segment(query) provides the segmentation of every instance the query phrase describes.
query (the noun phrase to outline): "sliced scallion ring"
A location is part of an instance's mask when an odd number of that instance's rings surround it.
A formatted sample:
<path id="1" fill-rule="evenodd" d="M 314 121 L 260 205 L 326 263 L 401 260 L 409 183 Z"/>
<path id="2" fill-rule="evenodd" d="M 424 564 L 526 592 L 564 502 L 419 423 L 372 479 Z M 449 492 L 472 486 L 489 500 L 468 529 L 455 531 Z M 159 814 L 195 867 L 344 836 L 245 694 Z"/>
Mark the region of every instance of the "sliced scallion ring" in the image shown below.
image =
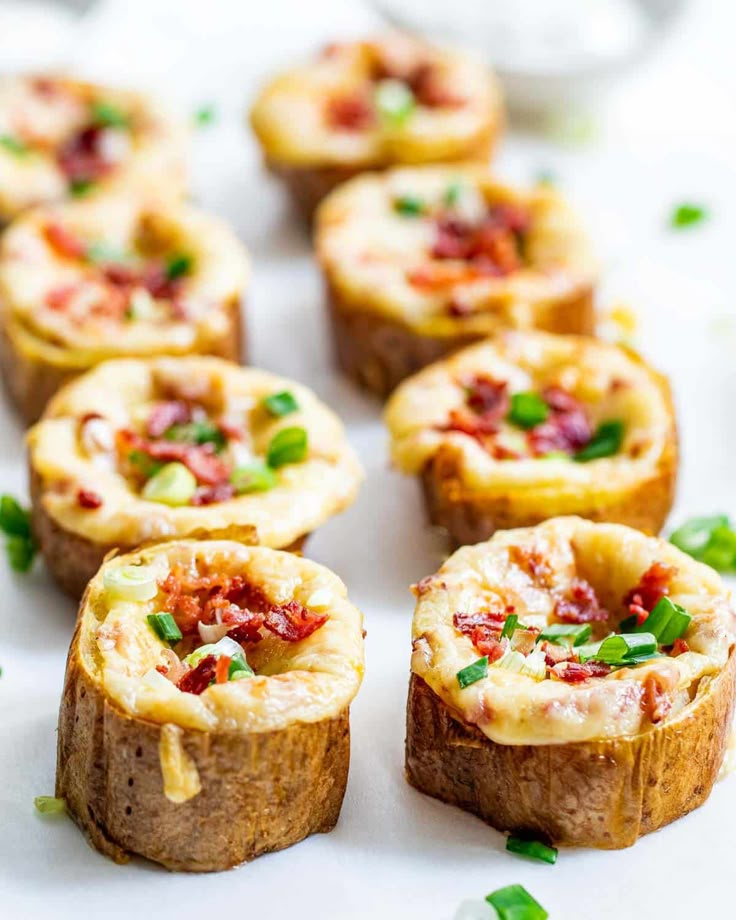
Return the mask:
<path id="1" fill-rule="evenodd" d="M 484 656 L 476 661 L 457 672 L 457 678 L 460 688 L 463 689 L 480 680 L 487 676 L 488 670 L 488 657 Z"/>
<path id="2" fill-rule="evenodd" d="M 540 395 L 534 392 L 518 392 L 511 395 L 511 403 L 508 418 L 510 422 L 524 429 L 530 429 L 543 422 L 548 418 L 550 410 L 548 405 Z"/>
<path id="3" fill-rule="evenodd" d="M 374 100 L 379 115 L 384 122 L 394 127 L 402 127 L 408 120 L 415 110 L 416 102 L 413 92 L 406 84 L 398 80 L 386 79 L 378 82 L 376 86 Z"/>
<path id="4" fill-rule="evenodd" d="M 172 644 L 180 641 L 183 637 L 182 633 L 173 617 L 171 613 L 155 613 L 147 615 L 146 619 L 152 629 L 161 640 Z"/>
<path id="5" fill-rule="evenodd" d="M 103 576 L 103 581 L 106 593 L 111 596 L 128 601 L 146 601 L 155 597 L 158 591 L 158 573 L 153 568 L 141 565 L 126 565 L 105 569 Z"/>
<path id="6" fill-rule="evenodd" d="M 187 467 L 181 463 L 172 462 L 165 465 L 152 476 L 145 484 L 141 493 L 143 498 L 149 500 L 173 506 L 180 506 L 188 504 L 195 493 L 197 488 L 197 481 L 195 477 Z"/>
<path id="7" fill-rule="evenodd" d="M 673 532 L 669 538 L 671 543 L 681 550 L 697 559 L 702 559 L 702 553 L 707 547 L 716 531 L 721 528 L 726 528 L 730 530 L 730 523 L 727 515 L 714 515 L 710 516 L 691 518 Z"/>
<path id="8" fill-rule="evenodd" d="M 66 803 L 65 799 L 51 796 L 37 796 L 34 800 L 35 809 L 42 815 L 61 814 L 66 811 Z"/>
<path id="9" fill-rule="evenodd" d="M 537 637 L 536 642 L 546 640 L 556 644 L 565 644 L 570 640 L 574 646 L 582 645 L 590 638 L 592 631 L 590 624 L 570 624 L 558 623 L 548 625 Z"/>
<path id="10" fill-rule="evenodd" d="M 308 447 L 308 439 L 306 430 L 301 427 L 289 427 L 278 431 L 274 436 L 268 446 L 267 453 L 267 464 L 274 469 L 284 465 L 302 462 L 306 458 Z"/>
<path id="11" fill-rule="evenodd" d="M 522 885 L 514 884 L 494 891 L 486 897 L 486 901 L 492 905 L 496 911 L 500 920 L 548 920 L 548 913 L 528 892 Z"/>
<path id="12" fill-rule="evenodd" d="M 624 423 L 619 420 L 609 420 L 601 423 L 596 430 L 588 444 L 575 454 L 573 458 L 576 462 L 587 462 L 616 455 L 620 451 L 624 436 Z"/>
<path id="13" fill-rule="evenodd" d="M 255 461 L 239 466 L 231 473 L 230 480 L 237 494 L 268 491 L 276 485 L 277 477 L 273 469 L 260 461 Z"/>
<path id="14" fill-rule="evenodd" d="M 539 841 L 535 840 L 525 839 L 512 835 L 507 838 L 506 846 L 506 850 L 511 852 L 550 864 L 554 864 L 557 860 L 558 850 Z"/>
<path id="15" fill-rule="evenodd" d="M 650 631 L 640 633 L 623 633 L 610 636 L 600 642 L 577 646 L 577 653 L 581 663 L 591 660 L 600 661 L 609 665 L 623 667 L 633 663 L 637 663 L 657 654 L 657 639 Z"/>
<path id="16" fill-rule="evenodd" d="M 691 615 L 681 606 L 673 602 L 670 598 L 665 596 L 660 599 L 644 622 L 633 631 L 642 634 L 648 633 L 654 636 L 658 644 L 665 646 L 671 645 L 685 633 L 692 619 Z"/>

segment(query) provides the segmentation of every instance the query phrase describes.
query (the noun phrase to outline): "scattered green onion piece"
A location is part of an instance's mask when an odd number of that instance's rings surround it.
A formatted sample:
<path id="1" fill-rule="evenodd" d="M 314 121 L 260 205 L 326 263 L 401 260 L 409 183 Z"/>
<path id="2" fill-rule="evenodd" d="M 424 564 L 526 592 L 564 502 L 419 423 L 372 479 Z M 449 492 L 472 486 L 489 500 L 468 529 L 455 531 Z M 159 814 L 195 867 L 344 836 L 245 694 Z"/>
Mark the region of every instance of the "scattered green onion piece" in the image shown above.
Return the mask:
<path id="1" fill-rule="evenodd" d="M 512 394 L 510 410 L 508 416 L 509 421 L 524 429 L 530 429 L 545 421 L 549 415 L 549 407 L 542 397 L 533 392 L 520 392 Z"/>
<path id="2" fill-rule="evenodd" d="M 142 491 L 143 498 L 172 506 L 180 506 L 188 504 L 197 489 L 197 480 L 187 467 L 176 461 L 165 465 L 152 476 L 145 484 Z"/>
<path id="3" fill-rule="evenodd" d="M 691 615 L 681 606 L 673 602 L 670 598 L 665 596 L 660 599 L 644 622 L 636 628 L 635 632 L 642 633 L 651 633 L 655 638 L 658 644 L 665 646 L 671 645 L 685 633 L 692 619 Z"/>
<path id="4" fill-rule="evenodd" d="M 124 565 L 105 569 L 103 576 L 103 582 L 106 593 L 121 600 L 132 601 L 146 601 L 155 597 L 158 592 L 158 581 L 156 573 L 151 567 L 140 565 Z"/>
<path id="5" fill-rule="evenodd" d="M 453 207 L 457 205 L 460 199 L 462 192 L 462 183 L 458 182 L 454 182 L 449 185 L 444 195 L 444 204 L 448 207 Z"/>
<path id="6" fill-rule="evenodd" d="M 500 920 L 548 920 L 548 913 L 526 890 L 522 885 L 514 884 L 497 890 L 486 896 L 486 901 L 494 907 Z"/>
<path id="7" fill-rule="evenodd" d="M 394 127 L 402 127 L 414 112 L 416 105 L 415 97 L 411 89 L 403 82 L 391 79 L 380 80 L 376 86 L 374 97 L 376 108 L 382 120 Z"/>
<path id="8" fill-rule="evenodd" d="M 201 128 L 208 126 L 214 122 L 216 118 L 216 110 L 214 104 L 204 104 L 194 112 L 194 121 L 197 127 Z"/>
<path id="9" fill-rule="evenodd" d="M 572 641 L 573 646 L 577 646 L 587 642 L 591 635 L 592 631 L 590 624 L 550 624 L 538 635 L 536 641 L 546 640 L 556 644 L 566 644 L 568 640 Z"/>
<path id="10" fill-rule="evenodd" d="M 37 552 L 37 548 L 32 538 L 17 536 L 9 536 L 6 540 L 6 551 L 9 563 L 12 570 L 19 573 L 25 573 L 30 570 Z"/>
<path id="11" fill-rule="evenodd" d="M 0 136 L 0 145 L 8 151 L 16 156 L 23 156 L 29 153 L 30 149 L 24 142 L 10 135 L 2 134 Z"/>
<path id="12" fill-rule="evenodd" d="M 284 390 L 265 397 L 262 401 L 262 405 L 267 412 L 274 417 L 282 417 L 297 411 L 299 407 L 297 400 L 290 391 Z"/>
<path id="13" fill-rule="evenodd" d="M 564 451 L 559 450 L 555 451 L 551 451 L 545 454 L 538 458 L 544 460 L 565 459 L 565 460 L 570 458 L 570 455 Z"/>
<path id="14" fill-rule="evenodd" d="M 22 507 L 15 498 L 10 495 L 5 494 L 0 497 L 0 528 L 6 535 L 10 536 L 29 537 L 31 534 L 30 519 L 30 512 Z"/>
<path id="15" fill-rule="evenodd" d="M 260 461 L 256 461 L 237 467 L 231 474 L 230 481 L 238 494 L 246 494 L 252 492 L 261 492 L 268 491 L 276 485 L 277 478 L 273 470 L 268 466 Z"/>
<path id="16" fill-rule="evenodd" d="M 152 629 L 163 642 L 175 643 L 181 640 L 183 636 L 171 613 L 153 613 L 147 615 L 146 619 Z"/>
<path id="17" fill-rule="evenodd" d="M 168 440 L 193 444 L 197 445 L 210 444 L 214 445 L 216 451 L 221 451 L 226 445 L 227 439 L 219 427 L 209 421 L 197 421 L 193 422 L 174 424 L 168 428 L 164 434 L 164 438 Z"/>
<path id="18" fill-rule="evenodd" d="M 507 838 L 506 846 L 506 850 L 514 853 L 550 864 L 554 864 L 557 860 L 558 850 L 539 841 L 527 839 L 525 839 L 512 835 Z"/>
<path id="19" fill-rule="evenodd" d="M 301 427 L 289 427 L 281 430 L 275 434 L 268 446 L 267 453 L 267 464 L 274 469 L 287 464 L 298 463 L 304 460 L 307 454 L 308 446 L 307 431 Z"/>
<path id="20" fill-rule="evenodd" d="M 95 124 L 104 127 L 108 127 L 125 128 L 129 127 L 129 118 L 120 108 L 108 102 L 102 101 L 97 101 L 92 104 L 92 116 Z"/>
<path id="21" fill-rule="evenodd" d="M 216 643 L 202 645 L 184 658 L 184 663 L 193 668 L 202 660 L 209 655 L 213 655 L 218 658 L 222 656 L 227 656 L 231 658 L 231 664 L 228 671 L 228 679 L 237 679 L 230 676 L 242 672 L 246 676 L 250 676 L 254 673 L 248 664 L 242 647 L 229 636 L 225 636 Z M 234 662 L 238 663 L 233 671 Z"/>
<path id="22" fill-rule="evenodd" d="M 93 188 L 95 184 L 94 181 L 85 179 L 71 179 L 69 186 L 71 196 L 77 198 L 86 196 Z"/>
<path id="23" fill-rule="evenodd" d="M 518 627 L 518 614 L 510 614 L 505 621 L 501 633 L 501 638 L 511 638 Z"/>
<path id="24" fill-rule="evenodd" d="M 118 264 L 126 261 L 126 255 L 119 249 L 102 240 L 91 243 L 88 247 L 85 253 L 87 261 L 96 264 Z"/>
<path id="25" fill-rule="evenodd" d="M 701 205 L 692 203 L 681 203 L 674 208 L 670 217 L 670 227 L 677 229 L 683 229 L 697 224 L 708 218 L 708 212 L 706 208 Z"/>
<path id="26" fill-rule="evenodd" d="M 648 632 L 634 633 L 623 633 L 610 636 L 600 642 L 578 646 L 577 651 L 580 661 L 583 663 L 589 660 L 596 660 L 614 666 L 626 666 L 657 655 L 657 641 L 655 636 Z"/>
<path id="27" fill-rule="evenodd" d="M 152 477 L 162 469 L 165 464 L 160 461 L 156 461 L 143 451 L 139 450 L 134 450 L 128 453 L 127 458 L 128 462 L 139 470 L 141 474 L 146 478 Z"/>
<path id="28" fill-rule="evenodd" d="M 416 196 L 410 195 L 403 195 L 395 199 L 394 204 L 394 210 L 398 213 L 404 216 L 419 216 L 425 212 L 425 205 L 422 199 Z"/>
<path id="29" fill-rule="evenodd" d="M 44 815 L 59 814 L 65 813 L 66 809 L 66 803 L 65 799 L 51 796 L 38 796 L 34 798 L 34 806 L 39 813 Z"/>
<path id="30" fill-rule="evenodd" d="M 193 259 L 190 255 L 181 254 L 172 257 L 168 260 L 166 268 L 166 276 L 168 280 L 172 281 L 190 274 L 193 266 Z"/>
<path id="31" fill-rule="evenodd" d="M 487 676 L 488 672 L 488 657 L 484 656 L 476 661 L 457 672 L 457 678 L 460 688 L 463 689 L 480 680 Z"/>
<path id="32" fill-rule="evenodd" d="M 254 676 L 254 671 L 247 662 L 244 657 L 233 656 L 228 670 L 228 681 L 243 679 Z"/>
<path id="33" fill-rule="evenodd" d="M 715 530 L 722 527 L 730 528 L 729 518 L 725 515 L 715 515 L 711 516 L 691 518 L 673 532 L 669 539 L 671 543 L 681 550 L 698 560 L 710 541 Z"/>
<path id="34" fill-rule="evenodd" d="M 578 462 L 588 462 L 593 460 L 612 456 L 618 453 L 622 445 L 624 434 L 624 426 L 621 420 L 609 420 L 601 423 L 598 427 L 589 443 L 574 455 L 573 459 Z"/>
<path id="35" fill-rule="evenodd" d="M 728 528 L 718 528 L 714 531 L 711 541 L 703 551 L 701 561 L 718 571 L 724 573 L 733 573 L 736 569 L 736 534 Z"/>

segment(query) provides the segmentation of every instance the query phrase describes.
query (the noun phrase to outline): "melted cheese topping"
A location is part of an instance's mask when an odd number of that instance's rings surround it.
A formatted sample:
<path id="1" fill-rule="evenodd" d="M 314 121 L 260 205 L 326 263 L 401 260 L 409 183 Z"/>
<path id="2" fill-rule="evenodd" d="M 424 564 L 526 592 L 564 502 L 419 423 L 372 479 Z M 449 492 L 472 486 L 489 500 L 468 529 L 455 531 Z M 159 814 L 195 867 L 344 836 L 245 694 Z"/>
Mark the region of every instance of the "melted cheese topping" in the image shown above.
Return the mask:
<path id="1" fill-rule="evenodd" d="M 250 274 L 247 252 L 225 223 L 185 205 L 149 205 L 134 197 L 105 197 L 34 210 L 17 220 L 5 234 L 0 245 L 0 296 L 6 328 L 15 347 L 28 357 L 64 368 L 86 368 L 108 357 L 123 355 L 172 354 L 207 350 L 231 330 L 233 304 L 238 304 Z M 179 281 L 176 312 L 167 298 L 153 300 L 142 287 L 136 289 L 146 298 L 149 309 L 128 319 L 103 308 L 111 295 L 95 265 L 85 258 L 68 258 L 50 242 L 48 227 L 60 228 L 87 251 L 99 245 L 112 252 L 142 259 L 179 253 L 191 259 L 191 270 Z M 54 292 L 75 291 L 60 309 L 54 302 Z"/>
<path id="2" fill-rule="evenodd" d="M 385 418 L 391 434 L 391 451 L 394 464 L 405 473 L 418 474 L 440 451 L 456 458 L 465 488 L 486 494 L 513 490 L 518 499 L 543 500 L 546 493 L 553 494 L 558 505 L 595 489 L 601 496 L 622 490 L 650 476 L 675 435 L 667 383 L 632 352 L 598 340 L 533 332 L 507 332 L 490 341 L 467 348 L 419 372 L 399 387 L 387 404 Z M 509 392 L 539 391 L 548 386 L 560 387 L 583 403 L 594 428 L 603 420 L 623 420 L 626 432 L 620 453 L 588 463 L 575 463 L 566 458 L 495 459 L 476 439 L 458 431 L 441 431 L 452 411 L 466 405 L 464 381 L 477 375 L 508 382 Z M 519 436 L 521 430 L 504 421 L 498 438 Z"/>
<path id="3" fill-rule="evenodd" d="M 535 312 L 553 307 L 555 303 L 589 287 L 595 279 L 595 265 L 584 234 L 573 214 L 553 190 L 540 186 L 526 193 L 497 183 L 483 167 L 447 167 L 400 168 L 383 173 L 358 176 L 339 187 L 324 200 L 317 214 L 316 251 L 327 278 L 339 294 L 342 307 L 384 315 L 399 320 L 421 334 L 441 336 L 491 334 L 501 326 L 530 327 L 536 323 Z M 452 187 L 460 189 L 456 210 L 470 222 L 482 216 L 488 206 L 503 204 L 520 205 L 530 213 L 531 225 L 525 236 L 524 267 L 506 276 L 483 276 L 432 291 L 410 282 L 410 274 L 432 263 L 431 252 L 436 233 L 435 218 Z M 405 216 L 397 211 L 394 203 L 406 195 L 426 203 L 426 214 Z M 460 318 L 447 311 L 450 298 L 463 302 L 471 311 Z M 459 264 L 445 259 L 442 264 Z"/>
<path id="4" fill-rule="evenodd" d="M 460 549 L 442 566 L 426 590 L 420 593 L 414 616 L 412 669 L 461 719 L 476 726 L 491 740 L 505 744 L 557 744 L 633 735 L 652 728 L 642 705 L 645 680 L 654 673 L 672 705 L 670 718 L 689 704 L 701 678 L 719 674 L 736 640 L 736 616 L 721 578 L 710 568 L 696 562 L 666 542 L 620 525 L 593 523 L 572 517 L 553 519 L 537 527 L 499 532 L 488 542 Z M 678 568 L 670 586 L 670 597 L 693 616 L 684 637 L 690 650 L 676 657 L 663 658 L 574 684 L 552 679 L 541 680 L 489 666 L 488 676 L 461 690 L 456 673 L 480 658 L 470 639 L 454 629 L 453 614 L 480 610 L 500 597 L 514 606 L 520 623 L 541 628 L 552 621 L 556 591 L 567 589 L 576 575 L 591 583 L 605 609 L 621 614 L 623 598 L 655 560 Z M 550 581 L 542 586 L 510 559 L 509 547 L 519 547 L 540 553 L 552 569 Z"/>
<path id="5" fill-rule="evenodd" d="M 406 36 L 390 35 L 376 41 L 347 43 L 333 46 L 314 61 L 282 73 L 263 88 L 251 112 L 251 122 L 270 162 L 290 166 L 346 166 L 367 168 L 399 163 L 414 163 L 465 158 L 476 153 L 474 148 L 486 141 L 498 128 L 503 116 L 500 89 L 489 69 L 471 57 L 436 48 Z M 420 104 L 401 126 L 383 124 L 380 119 L 361 129 L 342 130 L 330 124 L 324 113 L 329 98 L 353 96 L 370 90 L 374 70 L 379 60 L 394 63 L 402 70 L 420 62 L 433 68 L 444 86 L 461 102 L 450 106 L 427 107 Z"/>
<path id="6" fill-rule="evenodd" d="M 53 398 L 41 422 L 30 430 L 28 440 L 32 470 L 41 477 L 43 509 L 63 528 L 99 544 L 134 545 L 153 540 L 221 532 L 235 526 L 254 526 L 258 543 L 275 548 L 288 546 L 352 503 L 363 475 L 360 464 L 346 440 L 341 422 L 310 390 L 289 380 L 256 369 L 240 367 L 217 358 L 193 357 L 109 361 L 68 385 Z M 80 421 L 86 414 L 101 414 L 115 431 L 147 418 L 154 403 L 162 398 L 162 392 L 188 394 L 191 399 L 210 400 L 219 416 L 228 418 L 246 431 L 246 447 L 254 456 L 263 456 L 273 435 L 282 428 L 300 426 L 308 433 L 308 455 L 303 462 L 279 467 L 276 485 L 268 491 L 250 493 L 210 505 L 173 507 L 143 499 L 118 470 L 112 453 L 113 433 L 90 446 L 80 438 Z M 264 397 L 288 389 L 295 397 L 300 409 L 281 418 L 269 418 L 259 406 Z M 104 499 L 101 507 L 91 512 L 79 506 L 76 496 L 78 488 L 92 489 Z"/>
<path id="7" fill-rule="evenodd" d="M 108 156 L 115 164 L 94 186 L 95 191 L 109 191 L 118 187 L 153 192 L 159 197 L 180 198 L 186 187 L 185 153 L 188 131 L 156 101 L 135 92 L 105 87 L 64 78 L 13 75 L 0 78 L 0 135 L 6 142 L 0 142 L 0 223 L 9 221 L 28 206 L 58 201 L 70 196 L 70 182 L 57 161 L 58 151 L 66 141 L 89 125 L 92 108 L 97 103 L 111 106 L 130 121 L 125 128 L 110 127 L 105 138 Z"/>
<path id="8" fill-rule="evenodd" d="M 312 723 L 338 716 L 350 703 L 360 687 L 364 665 L 361 613 L 349 602 L 344 584 L 327 568 L 292 554 L 225 541 L 182 541 L 153 547 L 108 561 L 91 582 L 80 617 L 79 654 L 86 672 L 104 689 L 105 695 L 129 714 L 167 725 L 160 752 L 171 800 L 180 801 L 194 794 L 198 780 L 188 767 L 186 754 L 177 743 L 176 727 L 210 731 L 264 732 L 284 729 L 296 723 Z M 182 692 L 169 680 L 149 681 L 143 677 L 158 665 L 165 665 L 165 645 L 147 624 L 146 616 L 159 610 L 156 598 L 146 602 L 112 601 L 103 588 L 104 571 L 131 564 L 161 565 L 163 575 L 174 564 L 244 577 L 253 585 L 261 588 L 272 603 L 282 605 L 294 600 L 306 606 L 317 590 L 329 595 L 329 606 L 320 605 L 320 613 L 330 613 L 326 622 L 309 637 L 299 642 L 286 642 L 269 635 L 253 647 L 247 657 L 257 676 L 208 687 L 199 695 Z"/>

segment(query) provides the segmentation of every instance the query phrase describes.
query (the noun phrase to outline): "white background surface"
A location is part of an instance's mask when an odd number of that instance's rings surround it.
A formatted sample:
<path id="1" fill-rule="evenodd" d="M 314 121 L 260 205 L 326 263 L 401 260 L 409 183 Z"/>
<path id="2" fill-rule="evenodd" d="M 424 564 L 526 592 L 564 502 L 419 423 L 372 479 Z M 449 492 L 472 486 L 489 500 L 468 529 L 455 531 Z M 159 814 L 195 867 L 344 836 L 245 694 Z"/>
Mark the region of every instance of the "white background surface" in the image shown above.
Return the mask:
<path id="1" fill-rule="evenodd" d="M 194 183 L 197 200 L 231 220 L 253 254 L 255 275 L 248 317 L 254 363 L 309 384 L 343 416 L 367 469 L 368 479 L 354 508 L 319 531 L 306 553 L 336 570 L 367 617 L 367 675 L 352 712 L 353 757 L 348 791 L 337 830 L 227 873 L 203 876 L 174 875 L 141 860 L 119 867 L 93 852 L 70 820 L 43 820 L 34 813 L 33 797 L 53 793 L 56 714 L 75 609 L 51 587 L 40 564 L 30 577 L 14 577 L 0 559 L 0 665 L 0 917 L 139 917 L 176 918 L 229 916 L 341 920 L 345 918 L 450 919 L 459 902 L 516 881 L 525 885 L 556 919 L 730 917 L 736 845 L 736 778 L 721 783 L 701 810 L 622 852 L 562 851 L 556 867 L 530 864 L 504 853 L 504 838 L 476 819 L 412 791 L 402 777 L 403 728 L 412 601 L 406 586 L 437 568 L 443 542 L 425 527 L 416 484 L 389 471 L 378 406 L 331 373 L 318 277 L 305 235 L 276 186 L 261 174 L 254 142 L 243 129 L 242 112 L 261 76 L 312 45 L 371 23 L 368 12 L 341 0 L 238 1 L 128 0 L 104 4 L 75 34 L 69 49 L 73 65 L 91 74 L 168 90 L 188 112 L 212 100 L 218 107 L 218 121 L 195 137 Z M 605 279 L 600 302 L 627 301 L 642 317 L 639 341 L 647 356 L 673 376 L 683 437 L 683 468 L 674 522 L 689 514 L 722 510 L 736 515 L 736 373 L 736 290 L 734 258 L 736 227 L 734 16 L 731 2 L 696 2 L 659 54 L 621 87 L 601 118 L 601 137 L 584 149 L 565 149 L 537 137 L 512 135 L 504 141 L 497 164 L 500 175 L 524 181 L 549 168 L 582 211 L 601 252 Z M 0 470 L 3 491 L 25 494 L 22 431 L 0 405 Z M 688 199 L 705 202 L 713 214 L 708 224 L 679 234 L 667 229 L 672 204 Z M 0 68 L 10 55 L 0 32 Z"/>

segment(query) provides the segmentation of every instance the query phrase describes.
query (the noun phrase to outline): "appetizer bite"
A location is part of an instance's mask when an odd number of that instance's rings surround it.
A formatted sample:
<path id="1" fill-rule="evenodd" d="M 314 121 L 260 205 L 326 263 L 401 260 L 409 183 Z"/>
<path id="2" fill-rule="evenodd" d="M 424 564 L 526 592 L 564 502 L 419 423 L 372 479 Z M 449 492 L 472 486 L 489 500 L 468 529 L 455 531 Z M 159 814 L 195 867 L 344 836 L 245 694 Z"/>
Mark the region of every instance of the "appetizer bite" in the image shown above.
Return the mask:
<path id="1" fill-rule="evenodd" d="M 176 541 L 108 560 L 91 582 L 83 600 L 69 655 L 59 721 L 56 796 L 65 800 L 68 811 L 96 848 L 119 863 L 136 853 L 176 871 L 218 871 L 289 846 L 314 833 L 330 831 L 337 822 L 346 785 L 349 762 L 349 706 L 358 691 L 363 675 L 362 615 L 348 600 L 344 584 L 326 568 L 292 554 L 226 541 Z"/>
<path id="2" fill-rule="evenodd" d="M 186 186 L 186 153 L 187 133 L 184 127 L 153 100 L 136 92 L 110 88 L 63 77 L 44 75 L 10 75 L 0 77 L 0 227 L 29 206 L 54 202 L 120 186 L 126 190 L 153 191 L 159 196 L 182 197 Z"/>
<path id="3" fill-rule="evenodd" d="M 262 90 L 251 112 L 251 124 L 262 147 L 267 167 L 284 181 L 299 208 L 309 220 L 318 202 L 336 185 L 362 171 L 380 169 L 393 165 L 438 162 L 487 161 L 503 122 L 501 94 L 494 76 L 485 66 L 466 54 L 440 49 L 408 35 L 391 34 L 375 40 L 339 43 L 326 46 L 317 60 L 279 75 Z"/>
<path id="4" fill-rule="evenodd" d="M 619 849 L 687 813 L 706 801 L 721 766 L 731 727 L 736 675 L 736 616 L 720 576 L 667 543 L 616 524 L 599 524 L 572 517 L 555 519 L 533 528 L 499 532 L 489 542 L 459 549 L 438 571 L 415 586 L 412 669 L 407 716 L 406 767 L 409 781 L 421 791 L 472 812 L 496 828 L 564 845 Z"/>
<path id="5" fill-rule="evenodd" d="M 363 473 L 338 418 L 305 387 L 263 371 L 240 367 L 217 358 L 185 357 L 109 361 L 63 388 L 51 402 L 43 418 L 28 434 L 33 534 L 51 572 L 63 589 L 77 598 L 112 548 L 128 551 L 146 542 L 176 538 L 242 534 L 245 541 L 273 547 L 299 550 L 309 532 L 353 503 Z"/>
<path id="6" fill-rule="evenodd" d="M 241 356 L 240 302 L 249 278 L 249 260 L 244 248 L 224 222 L 183 204 L 147 204 L 141 199 L 118 196 L 37 209 L 21 217 L 6 231 L 0 243 L 0 361 L 9 395 L 27 422 L 36 421 L 52 394 L 66 381 L 107 358 L 169 354 L 212 354 L 238 361 Z"/>
<path id="7" fill-rule="evenodd" d="M 378 395 L 387 395 L 402 379 L 450 352 L 492 334 L 502 327 L 539 328 L 550 332 L 592 334 L 594 330 L 593 286 L 596 274 L 586 239 L 575 218 L 554 191 L 541 185 L 526 193 L 495 182 L 484 168 L 425 167 L 357 177 L 331 194 L 319 209 L 315 248 L 324 273 L 338 365 L 349 375 Z"/>
<path id="8" fill-rule="evenodd" d="M 505 332 L 430 366 L 402 384 L 389 401 L 386 412 L 393 462 L 404 473 L 420 476 L 431 522 L 446 529 L 458 545 L 486 540 L 498 529 L 533 525 L 557 515 L 577 514 L 592 520 L 622 523 L 656 535 L 661 530 L 674 499 L 678 460 L 677 431 L 668 381 L 629 349 L 589 338 L 533 332 Z"/>

